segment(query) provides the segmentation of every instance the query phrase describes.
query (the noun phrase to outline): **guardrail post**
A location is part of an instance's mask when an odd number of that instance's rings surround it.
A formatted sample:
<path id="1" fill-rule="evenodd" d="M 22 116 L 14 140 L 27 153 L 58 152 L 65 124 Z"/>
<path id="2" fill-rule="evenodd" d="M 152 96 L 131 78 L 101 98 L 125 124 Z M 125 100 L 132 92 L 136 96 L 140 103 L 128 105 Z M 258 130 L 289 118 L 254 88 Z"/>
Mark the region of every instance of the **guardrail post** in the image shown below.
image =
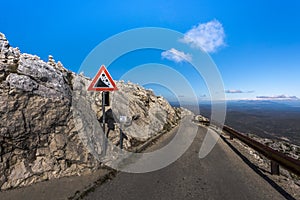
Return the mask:
<path id="1" fill-rule="evenodd" d="M 271 161 L 271 174 L 274 175 L 279 175 L 280 174 L 279 171 L 279 164 L 276 162 L 272 160 Z"/>

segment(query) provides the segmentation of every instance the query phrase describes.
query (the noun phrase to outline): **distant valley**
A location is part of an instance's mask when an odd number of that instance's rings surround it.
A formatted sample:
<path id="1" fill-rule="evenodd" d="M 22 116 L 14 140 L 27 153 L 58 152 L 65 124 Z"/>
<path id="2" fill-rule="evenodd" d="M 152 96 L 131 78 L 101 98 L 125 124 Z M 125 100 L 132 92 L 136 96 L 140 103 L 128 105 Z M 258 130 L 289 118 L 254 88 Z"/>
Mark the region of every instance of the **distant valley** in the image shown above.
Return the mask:
<path id="1" fill-rule="evenodd" d="M 261 137 L 274 139 L 285 140 L 295 144 L 300 145 L 300 100 L 286 101 L 249 100 L 241 100 L 239 101 L 227 101 L 227 109 L 226 120 L 225 124 L 230 126 L 241 132 L 246 133 L 254 134 Z M 200 114 L 209 117 L 211 105 L 204 102 L 199 105 L 200 110 Z M 185 105 L 190 109 L 196 111 L 195 106 L 191 105 Z M 174 102 L 173 105 L 177 105 Z"/>

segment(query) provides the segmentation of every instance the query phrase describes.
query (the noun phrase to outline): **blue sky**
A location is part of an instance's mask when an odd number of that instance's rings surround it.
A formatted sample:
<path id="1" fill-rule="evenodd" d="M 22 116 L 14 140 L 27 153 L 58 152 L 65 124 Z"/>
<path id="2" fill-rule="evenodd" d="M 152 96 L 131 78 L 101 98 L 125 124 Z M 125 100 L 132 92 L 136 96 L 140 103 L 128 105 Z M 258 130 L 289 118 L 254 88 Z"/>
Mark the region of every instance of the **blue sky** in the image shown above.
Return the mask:
<path id="1" fill-rule="evenodd" d="M 0 32 L 4 33 L 12 45 L 20 47 L 21 51 L 38 55 L 46 61 L 49 54 L 53 55 L 56 60 L 60 60 L 68 69 L 77 72 L 84 59 L 93 48 L 104 40 L 120 32 L 135 28 L 146 27 L 161 27 L 176 30 L 184 34 L 201 24 L 206 24 L 215 20 L 220 23 L 224 32 L 224 43 L 214 52 L 209 53 L 218 67 L 223 79 L 228 99 L 243 99 L 261 97 L 273 99 L 277 97 L 283 98 L 296 96 L 300 98 L 300 11 L 300 1 L 296 0 L 276 1 L 257 0 L 247 1 L 222 1 L 210 0 L 160 1 L 156 0 L 146 1 L 102 1 L 98 0 L 82 1 L 77 0 L 69 1 L 34 1 L 5 1 L 1 3 Z M 175 67 L 179 71 L 184 71 L 191 76 L 194 71 L 186 69 L 186 64 L 178 63 L 161 58 L 161 52 L 150 51 L 135 55 L 128 55 L 127 59 L 123 59 L 122 68 L 110 67 L 109 70 L 114 79 L 118 79 L 122 74 L 136 65 L 145 62 L 161 62 Z M 200 97 L 208 96 L 206 89 L 202 88 L 203 81 L 198 77 L 190 81 Z M 165 91 L 157 89 L 159 94 Z M 122 57 L 116 63 L 122 61 Z"/>

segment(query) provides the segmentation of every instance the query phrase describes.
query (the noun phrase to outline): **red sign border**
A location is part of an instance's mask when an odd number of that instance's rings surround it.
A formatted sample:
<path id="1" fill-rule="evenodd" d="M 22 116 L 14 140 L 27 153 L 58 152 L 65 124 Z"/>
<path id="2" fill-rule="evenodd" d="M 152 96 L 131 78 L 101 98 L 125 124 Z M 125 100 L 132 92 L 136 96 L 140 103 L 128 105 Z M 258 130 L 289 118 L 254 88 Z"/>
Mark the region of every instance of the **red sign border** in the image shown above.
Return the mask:
<path id="1" fill-rule="evenodd" d="M 118 89 L 115 83 L 109 73 L 105 67 L 105 65 L 102 65 L 96 75 L 93 79 L 87 90 L 90 91 L 113 91 L 118 90 Z M 113 87 L 114 88 L 95 88 L 94 86 L 98 80 L 100 75 L 103 73 L 101 72 L 104 72 L 106 76 L 109 80 Z"/>

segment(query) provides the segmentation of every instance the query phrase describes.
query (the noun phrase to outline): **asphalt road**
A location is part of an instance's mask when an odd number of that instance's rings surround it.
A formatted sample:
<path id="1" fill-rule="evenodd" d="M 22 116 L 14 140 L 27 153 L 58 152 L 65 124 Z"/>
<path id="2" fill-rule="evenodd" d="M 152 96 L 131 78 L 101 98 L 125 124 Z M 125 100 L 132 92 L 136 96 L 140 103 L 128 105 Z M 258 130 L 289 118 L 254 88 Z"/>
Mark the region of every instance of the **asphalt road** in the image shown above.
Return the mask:
<path id="1" fill-rule="evenodd" d="M 120 173 L 113 179 L 99 186 L 92 192 L 85 196 L 85 199 L 99 199 L 103 200 L 110 199 L 114 200 L 145 199 L 222 199 L 270 199 L 274 200 L 279 199 L 286 199 L 278 192 L 265 180 L 255 172 L 220 139 L 208 156 L 202 159 L 198 158 L 199 149 L 206 133 L 206 129 L 199 127 L 197 136 L 192 144 L 182 157 L 172 164 L 160 170 L 153 172 L 139 174 L 125 173 Z M 164 136 L 158 143 L 151 147 L 153 149 L 159 148 L 167 143 L 173 136 Z M 197 126 L 189 122 L 183 126 Z"/>

